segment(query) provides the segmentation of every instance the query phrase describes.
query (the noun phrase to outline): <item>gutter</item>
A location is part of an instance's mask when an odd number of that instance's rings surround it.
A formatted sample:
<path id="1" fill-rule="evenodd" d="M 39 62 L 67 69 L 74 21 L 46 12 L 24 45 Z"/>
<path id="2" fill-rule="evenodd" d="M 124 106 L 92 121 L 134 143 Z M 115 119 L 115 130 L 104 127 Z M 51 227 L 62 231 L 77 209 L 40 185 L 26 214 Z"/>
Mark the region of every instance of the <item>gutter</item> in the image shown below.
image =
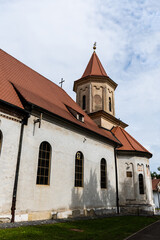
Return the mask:
<path id="1" fill-rule="evenodd" d="M 25 126 L 28 118 L 27 116 L 27 118 L 23 118 L 21 124 L 20 134 L 19 143 L 18 151 L 17 160 L 16 169 L 15 176 L 14 185 L 12 199 L 11 214 L 12 218 L 11 216 L 11 222 L 13 223 L 15 220 L 15 216 L 16 204 L 17 190 L 18 184 L 19 172 L 20 164 L 21 156 L 22 144 L 23 138 L 24 128 L 24 124 Z"/>
<path id="2" fill-rule="evenodd" d="M 118 184 L 118 178 L 117 163 L 116 148 L 115 146 L 114 150 L 115 164 L 115 171 L 116 185 L 116 200 L 117 214 L 119 214 L 119 199 Z"/>

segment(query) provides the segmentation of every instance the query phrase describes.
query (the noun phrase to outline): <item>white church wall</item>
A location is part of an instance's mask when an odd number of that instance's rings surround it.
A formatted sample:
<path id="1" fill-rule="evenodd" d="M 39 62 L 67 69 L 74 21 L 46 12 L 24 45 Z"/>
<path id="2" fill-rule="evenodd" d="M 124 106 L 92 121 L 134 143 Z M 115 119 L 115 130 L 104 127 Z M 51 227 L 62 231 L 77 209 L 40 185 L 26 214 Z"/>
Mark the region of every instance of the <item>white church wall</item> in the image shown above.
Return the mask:
<path id="1" fill-rule="evenodd" d="M 35 117 L 31 116 L 24 130 L 18 186 L 16 212 L 15 221 L 21 221 L 51 218 L 52 214 L 59 218 L 73 216 L 80 214 L 88 215 L 93 213 L 92 209 L 98 214 L 99 212 L 104 213 L 107 211 L 116 212 L 116 203 L 114 149 L 111 145 L 96 139 L 90 135 L 79 132 L 61 123 L 51 123 L 43 120 L 40 129 L 37 122 L 34 133 L 34 122 Z M 118 156 L 117 160 L 118 166 L 119 193 L 120 203 L 121 206 L 139 204 L 148 204 L 153 205 L 153 201 L 151 180 L 149 168 L 149 160 L 144 157 Z M 13 189 L 17 159 L 19 141 L 21 124 L 8 118 L 0 117 L 0 129 L 3 135 L 2 150 L 0 156 L 0 181 L 1 185 L 0 190 L 0 219 L 10 219 Z M 52 148 L 51 164 L 50 169 L 50 185 L 36 185 L 39 149 L 39 145 L 44 141 L 49 142 Z M 81 151 L 84 156 L 84 187 L 74 187 L 75 169 L 75 155 L 77 151 Z M 107 164 L 107 189 L 100 189 L 100 160 L 105 157 Z M 144 194 L 139 194 L 138 174 L 142 173 L 144 177 Z M 126 170 L 132 173 L 132 178 L 126 178 Z"/>
<path id="2" fill-rule="evenodd" d="M 0 129 L 3 135 L 2 143 L 2 147 L 0 157 L 0 218 L 5 218 L 3 217 L 9 218 L 11 213 L 11 207 L 13 190 L 15 174 L 17 160 L 18 148 L 20 132 L 21 124 L 18 122 L 14 121 L 18 119 L 13 117 L 11 121 L 11 116 L 8 115 L 0 112 Z"/>
<path id="3" fill-rule="evenodd" d="M 96 140 L 90 136 L 76 132 L 68 128 L 68 129 L 46 121 L 42 120 L 41 128 L 38 128 L 38 123 L 36 126 L 35 132 L 33 137 L 33 120 L 36 118 L 32 116 L 24 130 L 24 137 L 23 141 L 19 179 L 17 199 L 17 214 L 22 213 L 28 213 L 29 219 L 34 220 L 32 219 L 49 218 L 51 213 L 52 212 L 65 212 L 71 210 L 81 209 L 102 208 L 115 209 L 116 205 L 115 180 L 114 153 L 114 148 L 110 145 Z M 38 161 L 39 147 L 42 141 L 48 141 L 52 147 L 51 167 L 50 178 L 50 185 L 37 185 L 36 182 Z M 82 188 L 74 187 L 75 167 L 75 155 L 77 151 L 81 151 L 84 156 L 84 187 Z M 100 162 L 102 158 L 105 158 L 107 163 L 107 189 L 103 190 L 100 187 Z"/>
<path id="4" fill-rule="evenodd" d="M 160 208 L 160 193 L 157 191 L 153 191 L 153 196 L 154 200 L 155 208 Z"/>
<path id="5" fill-rule="evenodd" d="M 146 204 L 153 205 L 153 200 L 152 189 L 151 178 L 149 168 L 149 162 L 148 158 L 143 157 L 131 156 L 118 156 L 118 169 L 119 189 L 120 205 L 131 204 Z M 140 194 L 139 191 L 139 180 L 138 178 L 139 174 L 143 174 L 144 184 L 144 194 Z M 127 177 L 127 171 L 131 171 L 132 173 L 132 177 Z"/>

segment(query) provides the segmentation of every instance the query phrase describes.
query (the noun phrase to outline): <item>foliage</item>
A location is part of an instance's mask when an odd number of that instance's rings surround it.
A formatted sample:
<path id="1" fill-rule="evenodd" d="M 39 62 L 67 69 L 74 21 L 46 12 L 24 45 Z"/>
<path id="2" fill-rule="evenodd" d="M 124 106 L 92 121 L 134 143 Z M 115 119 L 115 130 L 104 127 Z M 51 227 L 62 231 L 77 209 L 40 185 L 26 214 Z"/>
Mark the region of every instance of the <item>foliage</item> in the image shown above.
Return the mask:
<path id="1" fill-rule="evenodd" d="M 89 220 L 83 220 L 60 223 L 45 225 L 30 226 L 24 227 L 5 229 L 0 229 L 0 239 L 3 240 L 7 239 L 8 240 L 56 240 L 69 240 L 67 239 L 76 240 L 99 240 L 104 239 L 111 240 L 121 240 L 142 228 L 156 221 L 157 219 L 156 217 L 132 216 L 121 216 L 117 217 L 111 217 L 99 219 Z"/>
<path id="2" fill-rule="evenodd" d="M 151 175 L 152 179 L 157 178 L 155 179 L 160 179 L 160 174 L 159 174 L 155 172 L 151 172 Z M 158 167 L 157 170 L 160 171 L 160 167 Z"/>

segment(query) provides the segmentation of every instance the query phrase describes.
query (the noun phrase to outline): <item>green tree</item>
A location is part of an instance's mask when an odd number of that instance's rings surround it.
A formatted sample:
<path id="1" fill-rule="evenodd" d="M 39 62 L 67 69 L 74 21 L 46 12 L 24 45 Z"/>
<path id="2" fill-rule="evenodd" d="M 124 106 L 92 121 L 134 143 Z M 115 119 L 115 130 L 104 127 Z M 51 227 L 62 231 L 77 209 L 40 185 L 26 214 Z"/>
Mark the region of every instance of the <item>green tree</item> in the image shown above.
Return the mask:
<path id="1" fill-rule="evenodd" d="M 160 179 L 160 174 L 158 174 L 158 173 L 154 171 L 155 172 L 151 172 L 151 176 L 153 180 L 155 178 Z M 159 167 L 157 169 L 160 173 L 160 167 Z"/>

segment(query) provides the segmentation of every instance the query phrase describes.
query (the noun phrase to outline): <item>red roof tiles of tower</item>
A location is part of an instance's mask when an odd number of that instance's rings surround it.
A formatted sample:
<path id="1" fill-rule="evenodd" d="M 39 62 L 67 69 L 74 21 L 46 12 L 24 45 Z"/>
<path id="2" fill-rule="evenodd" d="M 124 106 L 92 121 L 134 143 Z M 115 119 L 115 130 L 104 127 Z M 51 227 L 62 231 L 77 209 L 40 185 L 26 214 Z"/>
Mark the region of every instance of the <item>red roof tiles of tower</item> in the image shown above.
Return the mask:
<path id="1" fill-rule="evenodd" d="M 23 96 L 26 101 L 42 108 L 61 117 L 82 127 L 98 134 L 109 139 L 114 142 L 119 144 L 119 141 L 114 137 L 110 131 L 106 131 L 99 128 L 83 110 L 74 101 L 64 90 L 49 80 L 25 65 L 16 59 L 0 49 L 0 99 L 6 102 L 18 107 L 22 109 L 24 108 L 20 99 L 15 89 Z M 84 116 L 84 123 L 76 119 L 69 111 L 66 106 L 67 106 L 73 109 Z"/>
<path id="2" fill-rule="evenodd" d="M 150 154 L 152 157 L 152 154 L 146 149 L 136 140 L 128 133 L 122 128 L 118 126 L 116 127 L 115 127 L 111 130 L 112 132 L 115 136 L 122 144 L 123 146 L 117 149 L 120 151 L 129 151 L 142 152 Z"/>
<path id="3" fill-rule="evenodd" d="M 94 75 L 101 76 L 107 76 L 107 74 L 104 69 L 95 51 L 94 51 L 86 68 L 82 76 L 82 78 L 88 76 L 96 76 Z"/>

